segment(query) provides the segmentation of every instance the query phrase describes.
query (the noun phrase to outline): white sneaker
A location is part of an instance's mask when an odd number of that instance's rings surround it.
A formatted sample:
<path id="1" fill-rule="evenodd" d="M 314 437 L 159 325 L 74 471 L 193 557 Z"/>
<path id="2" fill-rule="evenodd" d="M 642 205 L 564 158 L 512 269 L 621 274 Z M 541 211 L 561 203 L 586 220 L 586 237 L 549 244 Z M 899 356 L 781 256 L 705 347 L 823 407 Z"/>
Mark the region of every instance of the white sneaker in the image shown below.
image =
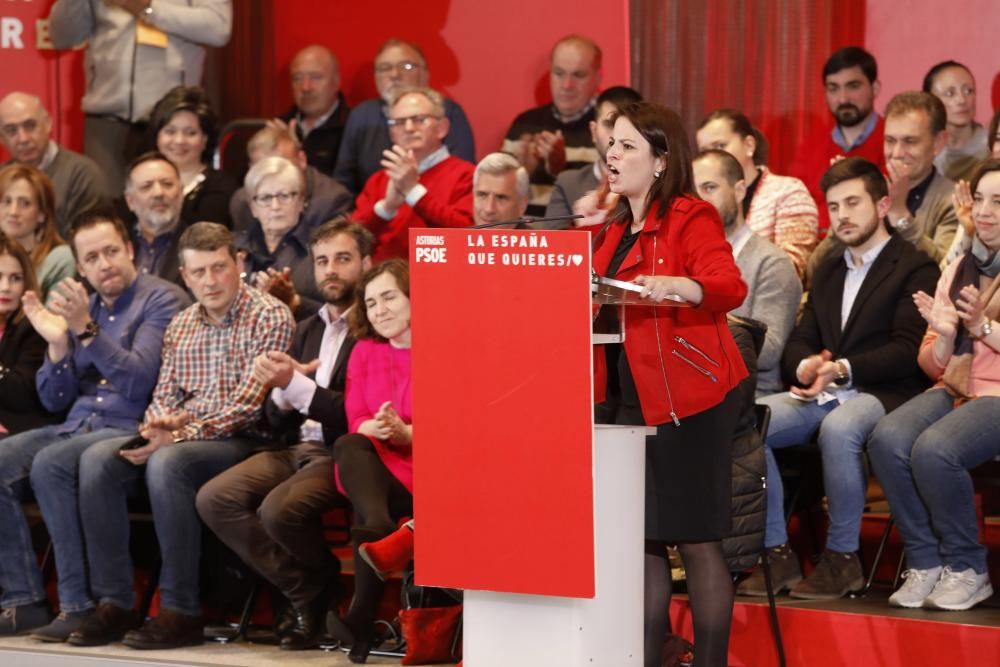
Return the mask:
<path id="1" fill-rule="evenodd" d="M 978 574 L 971 568 L 958 572 L 953 571 L 950 567 L 945 566 L 941 574 L 941 578 L 925 600 L 924 607 L 948 610 L 966 610 L 991 596 L 993 590 L 988 578 L 988 573 Z"/>
<path id="2" fill-rule="evenodd" d="M 919 608 L 923 606 L 926 598 L 931 594 L 940 578 L 942 571 L 942 567 L 938 566 L 930 569 L 907 569 L 902 575 L 904 582 L 900 588 L 889 597 L 889 604 L 896 607 L 913 608 Z"/>

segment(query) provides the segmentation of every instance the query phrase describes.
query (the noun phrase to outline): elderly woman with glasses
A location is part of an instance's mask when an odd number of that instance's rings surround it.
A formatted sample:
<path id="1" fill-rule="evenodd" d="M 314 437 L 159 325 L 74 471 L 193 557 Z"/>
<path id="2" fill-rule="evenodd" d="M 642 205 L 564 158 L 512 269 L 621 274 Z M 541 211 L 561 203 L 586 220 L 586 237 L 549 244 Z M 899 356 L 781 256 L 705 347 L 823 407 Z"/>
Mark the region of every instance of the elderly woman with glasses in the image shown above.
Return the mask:
<path id="1" fill-rule="evenodd" d="M 245 176 L 244 185 L 250 199 L 254 222 L 249 229 L 237 236 L 237 244 L 244 256 L 245 271 L 250 280 L 257 288 L 271 293 L 286 302 L 299 319 L 316 312 L 322 302 L 322 296 L 317 288 L 309 255 L 309 243 L 312 229 L 303 222 L 305 180 L 302 171 L 293 162 L 281 157 L 268 157 L 254 164 Z"/>

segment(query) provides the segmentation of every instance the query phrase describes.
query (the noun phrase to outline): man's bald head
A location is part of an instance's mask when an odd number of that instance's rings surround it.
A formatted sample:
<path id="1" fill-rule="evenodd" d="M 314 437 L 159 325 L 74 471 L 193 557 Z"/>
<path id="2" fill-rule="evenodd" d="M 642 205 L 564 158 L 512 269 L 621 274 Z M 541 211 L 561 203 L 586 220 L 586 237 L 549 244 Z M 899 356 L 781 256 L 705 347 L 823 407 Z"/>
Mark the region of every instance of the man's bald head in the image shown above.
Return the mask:
<path id="1" fill-rule="evenodd" d="M 0 100 L 0 140 L 11 155 L 14 161 L 36 167 L 41 163 L 48 146 L 51 127 L 50 116 L 37 96 L 21 92 L 12 92 Z"/>
<path id="2" fill-rule="evenodd" d="M 327 113 L 333 106 L 340 88 L 340 73 L 337 58 L 329 49 L 321 45 L 310 45 L 299 51 L 293 59 L 290 68 L 293 95 L 296 105 L 306 119 L 316 119 Z"/>

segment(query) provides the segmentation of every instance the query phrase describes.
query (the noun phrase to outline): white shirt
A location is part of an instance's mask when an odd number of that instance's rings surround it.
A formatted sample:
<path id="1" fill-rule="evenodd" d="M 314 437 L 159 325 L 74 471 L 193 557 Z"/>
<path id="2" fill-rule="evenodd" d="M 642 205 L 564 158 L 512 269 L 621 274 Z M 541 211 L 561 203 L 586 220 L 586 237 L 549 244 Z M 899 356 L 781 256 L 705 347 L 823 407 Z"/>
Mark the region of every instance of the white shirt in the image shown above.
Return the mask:
<path id="1" fill-rule="evenodd" d="M 854 258 L 849 249 L 844 249 L 844 260 L 847 268 L 847 272 L 844 281 L 841 309 L 841 328 L 845 327 L 861 287 L 872 266 L 890 239 L 887 239 L 862 254 L 860 266 L 855 265 Z M 858 390 L 852 386 L 850 380 L 846 386 L 841 387 L 831 384 L 822 392 L 816 396 L 817 404 L 822 405 L 830 401 L 835 400 L 842 404 L 859 394 Z M 848 377 L 852 379 L 853 375 L 849 359 L 843 358 L 839 360 L 847 367 Z"/>
<path id="2" fill-rule="evenodd" d="M 319 352 L 320 363 L 315 374 L 315 381 L 295 370 L 289 385 L 285 389 L 277 388 L 271 393 L 271 400 L 280 408 L 286 410 L 296 409 L 302 414 L 307 415 L 315 393 L 317 385 L 328 389 L 335 363 L 348 332 L 347 317 L 350 307 L 336 319 L 331 321 L 329 309 L 325 306 L 319 310 L 318 315 L 326 324 Z M 322 425 L 315 420 L 306 419 L 300 429 L 300 440 L 304 442 L 311 441 L 323 443 Z"/>

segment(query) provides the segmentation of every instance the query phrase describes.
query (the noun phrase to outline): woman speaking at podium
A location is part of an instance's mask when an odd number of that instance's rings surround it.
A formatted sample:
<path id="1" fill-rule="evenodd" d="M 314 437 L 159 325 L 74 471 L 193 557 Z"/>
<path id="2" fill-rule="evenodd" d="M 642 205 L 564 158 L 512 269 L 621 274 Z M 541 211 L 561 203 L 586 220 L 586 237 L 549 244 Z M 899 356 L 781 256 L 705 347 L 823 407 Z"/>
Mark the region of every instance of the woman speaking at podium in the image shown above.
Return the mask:
<path id="1" fill-rule="evenodd" d="M 748 374 L 725 321 L 727 312 L 741 305 L 747 291 L 715 209 L 696 196 L 691 165 L 692 155 L 681 121 L 673 111 L 652 103 L 628 105 L 616 116 L 607 154 L 607 221 L 594 236 L 593 268 L 598 274 L 642 285 L 641 296 L 652 305 L 626 307 L 625 324 L 626 335 L 618 365 L 621 401 L 616 420 L 619 424 L 656 425 L 656 436 L 647 439 L 646 461 L 644 649 L 646 666 L 658 666 L 668 628 L 671 579 L 666 547 L 676 543 L 685 567 L 695 635 L 695 664 L 701 667 L 726 665 L 733 599 L 732 581 L 720 545 L 731 526 L 731 447 L 738 404 L 734 387 Z M 603 352 L 595 355 L 595 386 L 600 394 L 607 376 Z M 668 294 L 680 296 L 690 307 L 652 306 L 663 303 Z"/>

